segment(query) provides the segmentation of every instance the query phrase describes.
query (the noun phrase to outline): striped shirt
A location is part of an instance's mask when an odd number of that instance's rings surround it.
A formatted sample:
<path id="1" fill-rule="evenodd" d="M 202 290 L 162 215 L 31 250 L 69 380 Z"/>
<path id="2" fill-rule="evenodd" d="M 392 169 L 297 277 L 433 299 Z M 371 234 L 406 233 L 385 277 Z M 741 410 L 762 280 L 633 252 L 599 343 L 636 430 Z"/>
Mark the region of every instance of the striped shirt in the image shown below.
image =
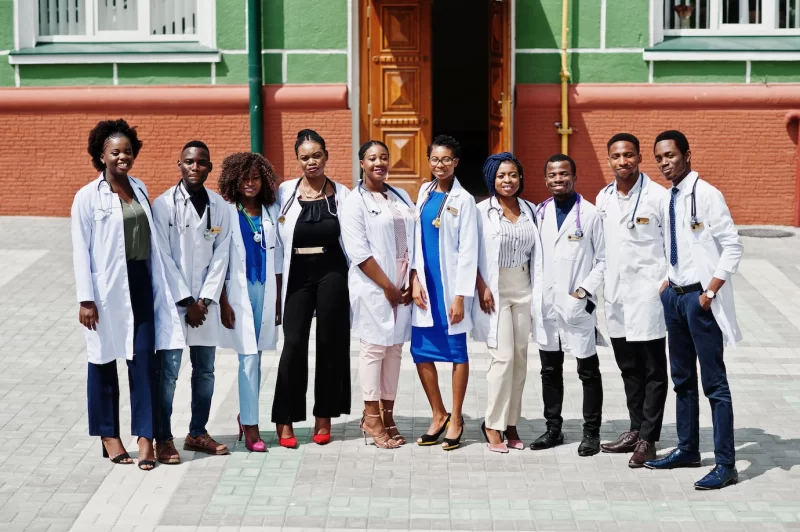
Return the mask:
<path id="1" fill-rule="evenodd" d="M 520 209 L 520 215 L 516 223 L 513 223 L 504 216 L 501 217 L 500 230 L 500 236 L 501 240 L 500 245 L 499 268 L 514 268 L 526 264 L 530 261 L 533 248 L 535 244 L 535 234 L 536 228 L 534 222 L 530 217 L 528 210 L 524 207 Z"/>

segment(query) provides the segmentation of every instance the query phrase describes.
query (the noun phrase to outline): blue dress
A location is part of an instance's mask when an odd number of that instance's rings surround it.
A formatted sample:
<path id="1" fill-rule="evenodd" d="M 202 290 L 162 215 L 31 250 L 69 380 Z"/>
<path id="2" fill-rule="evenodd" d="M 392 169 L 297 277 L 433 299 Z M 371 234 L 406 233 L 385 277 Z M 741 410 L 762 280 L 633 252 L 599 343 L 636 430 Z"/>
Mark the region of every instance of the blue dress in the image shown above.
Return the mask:
<path id="1" fill-rule="evenodd" d="M 466 333 L 448 335 L 448 321 L 447 316 L 449 308 L 443 300 L 444 295 L 439 256 L 439 230 L 433 224 L 446 195 L 441 192 L 432 192 L 424 206 L 419 221 L 421 229 L 421 242 L 424 264 L 424 270 L 427 287 L 428 302 L 433 319 L 433 327 L 412 327 L 411 352 L 414 363 L 435 362 L 468 363 Z"/>
<path id="2" fill-rule="evenodd" d="M 244 213 L 239 210 L 239 223 L 246 254 L 246 273 L 248 294 L 253 311 L 256 339 L 258 341 L 262 319 L 266 277 L 266 252 L 260 244 L 254 241 L 252 229 Z M 249 216 L 257 228 L 261 228 L 261 216 Z"/>

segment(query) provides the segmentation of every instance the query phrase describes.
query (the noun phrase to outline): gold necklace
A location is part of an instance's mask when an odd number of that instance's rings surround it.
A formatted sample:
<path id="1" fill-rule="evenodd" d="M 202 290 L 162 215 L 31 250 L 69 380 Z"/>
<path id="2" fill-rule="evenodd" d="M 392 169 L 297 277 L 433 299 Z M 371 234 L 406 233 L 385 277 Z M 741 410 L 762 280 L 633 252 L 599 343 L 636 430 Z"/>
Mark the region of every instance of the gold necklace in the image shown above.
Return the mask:
<path id="1" fill-rule="evenodd" d="M 322 197 L 325 187 L 326 182 L 323 182 L 322 189 L 312 196 L 308 191 L 307 181 L 302 181 L 303 187 L 303 193 L 308 200 L 315 200 Z"/>

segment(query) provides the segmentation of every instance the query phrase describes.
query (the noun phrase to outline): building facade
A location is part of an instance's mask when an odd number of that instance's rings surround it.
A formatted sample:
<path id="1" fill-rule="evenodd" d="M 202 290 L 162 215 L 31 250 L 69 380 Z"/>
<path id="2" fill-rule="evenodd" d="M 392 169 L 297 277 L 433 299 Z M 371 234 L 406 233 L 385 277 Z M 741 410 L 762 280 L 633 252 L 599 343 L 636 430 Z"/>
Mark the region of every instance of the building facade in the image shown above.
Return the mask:
<path id="1" fill-rule="evenodd" d="M 428 178 L 425 147 L 436 134 L 449 132 L 463 143 L 464 152 L 457 175 L 474 194 L 485 195 L 479 169 L 489 152 L 512 148 L 526 167 L 525 197 L 537 202 L 546 197 L 541 168 L 547 157 L 562 150 L 562 0 L 261 0 L 263 86 L 264 90 L 264 151 L 283 178 L 299 174 L 292 147 L 298 129 L 314 128 L 328 141 L 330 177 L 351 185 L 358 178 L 357 146 L 372 137 L 385 141 L 391 151 L 391 181 L 412 191 Z M 134 169 L 155 196 L 179 179 L 176 163 L 183 143 L 196 138 L 207 143 L 217 164 L 230 152 L 249 150 L 247 0 L 0 0 L 0 214 L 67 216 L 74 191 L 96 176 L 85 148 L 88 132 L 99 119 L 123 117 L 138 127 L 144 146 Z M 652 155 L 652 141 L 662 129 L 681 129 L 692 143 L 693 167 L 725 193 L 736 223 L 799 225 L 797 127 L 800 91 L 800 0 L 567 0 L 568 150 L 578 163 L 578 191 L 590 198 L 612 177 L 606 163 L 606 140 L 616 132 L 629 131 L 642 139 L 643 170 L 660 180 Z"/>

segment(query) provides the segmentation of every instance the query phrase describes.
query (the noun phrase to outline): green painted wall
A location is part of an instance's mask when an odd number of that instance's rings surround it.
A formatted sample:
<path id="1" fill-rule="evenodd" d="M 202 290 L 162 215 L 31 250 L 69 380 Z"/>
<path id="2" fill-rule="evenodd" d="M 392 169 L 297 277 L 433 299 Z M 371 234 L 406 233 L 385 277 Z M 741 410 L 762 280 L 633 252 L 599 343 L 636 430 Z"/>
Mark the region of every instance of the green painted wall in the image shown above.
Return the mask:
<path id="1" fill-rule="evenodd" d="M 0 87 L 11 87 L 15 86 L 15 70 L 13 65 L 11 65 L 5 61 L 5 57 L 0 56 Z"/>
<path id="2" fill-rule="evenodd" d="M 242 85 L 247 84 L 248 80 L 248 57 L 244 54 L 224 54 L 221 61 L 216 66 L 216 83 L 223 85 L 237 84 Z"/>
<path id="3" fill-rule="evenodd" d="M 787 82 L 800 83 L 800 63 L 794 62 L 753 62 L 751 65 L 751 83 L 776 83 Z"/>
<path id="4" fill-rule="evenodd" d="M 571 83 L 647 83 L 649 71 L 647 63 L 643 61 L 640 53 L 609 53 L 605 54 L 590 53 L 570 54 L 567 64 L 571 74 Z M 516 83 L 540 84 L 545 83 L 560 83 L 560 74 L 561 63 L 559 53 L 535 54 L 519 53 L 516 57 Z"/>
<path id="5" fill-rule="evenodd" d="M 516 0 L 516 26 L 517 48 L 559 48 L 561 41 L 561 22 L 562 0 Z M 571 0 L 570 4 L 569 43 L 569 48 L 600 48 L 600 0 Z M 637 0 L 624 0 L 633 2 Z"/>
<path id="6" fill-rule="evenodd" d="M 607 4 L 606 23 L 606 48 L 641 48 L 648 46 L 649 32 L 649 13 L 648 2 L 641 0 L 609 0 Z"/>
<path id="7" fill-rule="evenodd" d="M 211 69 L 209 64 L 199 63 L 189 64 L 118 64 L 118 85 L 146 85 L 169 84 L 182 85 L 211 84 Z"/>
<path id="8" fill-rule="evenodd" d="M 216 2 L 216 12 L 217 44 L 218 48 L 225 50 L 244 50 L 246 47 L 246 0 L 224 0 Z"/>
<path id="9" fill-rule="evenodd" d="M 287 60 L 287 83 L 346 83 L 347 79 L 346 65 L 347 61 L 347 54 L 289 54 Z"/>
<path id="10" fill-rule="evenodd" d="M 274 54 L 262 54 L 263 84 L 278 84 L 282 83 L 282 55 L 278 53 Z"/>
<path id="11" fill-rule="evenodd" d="M 721 61 L 715 62 L 708 61 L 700 62 L 654 62 L 654 83 L 744 83 L 746 79 L 746 62 L 725 62 Z"/>
<path id="12" fill-rule="evenodd" d="M 87 64 L 85 65 L 19 65 L 21 86 L 72 86 L 95 85 L 113 85 L 113 66 L 109 64 Z"/>
<path id="13" fill-rule="evenodd" d="M 0 0 L 0 50 L 9 50 L 14 48 L 13 6 L 12 0 Z"/>

